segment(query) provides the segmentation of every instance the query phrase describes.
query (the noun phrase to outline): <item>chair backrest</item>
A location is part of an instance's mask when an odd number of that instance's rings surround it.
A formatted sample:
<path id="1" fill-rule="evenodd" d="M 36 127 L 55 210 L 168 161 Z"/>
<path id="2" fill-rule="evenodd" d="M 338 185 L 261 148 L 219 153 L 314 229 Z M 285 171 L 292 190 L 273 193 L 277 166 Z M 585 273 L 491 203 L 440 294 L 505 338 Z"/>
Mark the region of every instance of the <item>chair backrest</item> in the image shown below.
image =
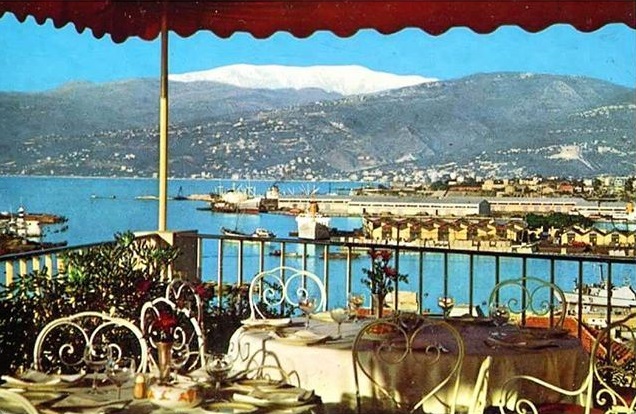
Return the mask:
<path id="1" fill-rule="evenodd" d="M 492 313 L 493 308 L 499 306 L 506 306 L 511 314 L 519 316 L 521 323 L 524 323 L 527 314 L 531 314 L 537 316 L 546 316 L 550 317 L 550 325 L 556 327 L 562 327 L 567 313 L 565 296 L 562 290 L 556 284 L 534 277 L 523 277 L 521 278 L 504 280 L 495 285 L 490 294 L 487 306 Z"/>
<path id="2" fill-rule="evenodd" d="M 166 287 L 165 298 L 175 303 L 180 308 L 186 308 L 190 310 L 190 315 L 197 320 L 203 329 L 203 302 L 193 283 L 180 279 L 173 279 Z"/>
<path id="3" fill-rule="evenodd" d="M 627 317 L 612 323 L 600 332 L 595 341 L 591 350 L 594 381 L 593 390 L 594 395 L 592 399 L 596 405 L 601 407 L 607 412 L 636 413 L 636 312 Z"/>
<path id="4" fill-rule="evenodd" d="M 296 371 L 288 371 L 284 369 L 278 357 L 274 352 L 263 349 L 259 349 L 251 355 L 243 371 L 245 376 L 250 379 L 256 379 L 274 381 L 279 381 L 282 383 L 295 386 L 300 387 L 300 377 Z"/>
<path id="5" fill-rule="evenodd" d="M 462 338 L 457 330 L 443 319 L 431 318 L 412 313 L 400 313 L 395 316 L 377 320 L 363 327 L 358 333 L 353 344 L 353 361 L 358 411 L 363 413 L 362 406 L 361 373 L 374 389 L 381 391 L 383 399 L 389 399 L 396 408 L 412 411 L 422 408 L 426 411 L 427 405 L 441 402 L 454 413 L 465 349 Z M 365 394 L 377 395 L 376 391 L 364 390 Z"/>
<path id="6" fill-rule="evenodd" d="M 492 356 L 487 356 L 482 362 L 475 384 L 468 409 L 468 414 L 482 414 L 487 404 L 488 384 L 489 382 L 490 366 L 492 362 Z"/>
<path id="7" fill-rule="evenodd" d="M 25 397 L 17 393 L 10 390 L 4 389 L 0 389 L 0 412 L 5 412 L 19 414 L 19 413 L 30 414 L 39 414 L 39 412 L 35 406 Z"/>
<path id="8" fill-rule="evenodd" d="M 519 385 L 514 383 L 521 381 L 530 382 L 569 397 L 577 397 L 577 407 L 586 414 L 591 412 L 620 413 L 636 413 L 636 312 L 623 319 L 613 322 L 598 333 L 591 347 L 588 373 L 582 383 L 574 389 L 564 389 L 546 382 L 542 379 L 524 375 L 511 377 L 502 385 L 501 398 L 499 404 L 501 413 L 506 413 L 513 409 L 515 413 L 538 412 L 538 404 L 518 394 Z M 565 411 L 565 407 L 557 406 L 560 412 Z"/>
<path id="9" fill-rule="evenodd" d="M 160 297 L 144 303 L 141 310 L 140 323 L 142 332 L 147 339 L 149 348 L 149 369 L 155 369 L 157 365 L 157 337 L 161 315 L 165 313 L 173 315 L 177 321 L 171 340 L 173 344 L 172 351 L 173 360 L 179 365 L 179 372 L 188 372 L 201 367 L 205 361 L 205 339 L 199 322 L 192 314 L 189 307 L 180 307 L 173 301 L 164 297 Z"/>
<path id="10" fill-rule="evenodd" d="M 130 321 L 97 312 L 87 311 L 54 320 L 47 324 L 37 336 L 33 352 L 34 367 L 39 371 L 48 372 L 77 373 L 84 368 L 83 353 L 86 346 L 100 342 L 108 344 L 115 357 L 132 357 L 136 360 L 139 372 L 145 370 L 148 362 L 148 351 L 147 344 L 140 329 Z"/>
<path id="11" fill-rule="evenodd" d="M 250 284 L 249 293 L 250 319 L 266 319 L 270 313 L 284 313 L 286 306 L 297 307 L 299 300 L 305 297 L 312 297 L 316 299 L 316 304 L 314 312 L 325 311 L 326 295 L 324 284 L 321 279 L 311 272 L 283 266 L 256 274 Z"/>

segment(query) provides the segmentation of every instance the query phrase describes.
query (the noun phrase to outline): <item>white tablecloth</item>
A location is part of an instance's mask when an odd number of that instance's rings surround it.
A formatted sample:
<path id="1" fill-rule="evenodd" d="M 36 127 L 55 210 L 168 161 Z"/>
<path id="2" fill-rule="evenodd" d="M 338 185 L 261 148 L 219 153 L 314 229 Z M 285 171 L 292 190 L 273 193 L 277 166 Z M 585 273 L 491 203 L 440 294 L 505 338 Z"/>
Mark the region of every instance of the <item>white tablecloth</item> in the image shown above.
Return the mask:
<path id="1" fill-rule="evenodd" d="M 489 393 L 489 404 L 498 401 L 499 392 L 504 382 L 513 375 L 531 375 L 565 388 L 574 389 L 581 383 L 588 369 L 588 358 L 578 339 L 571 337 L 556 339 L 558 347 L 539 349 L 510 349 L 489 347 L 483 342 L 495 327 L 462 323 L 457 326 L 466 344 L 466 354 L 463 365 L 457 405 L 467 405 L 482 361 L 489 355 L 493 356 L 490 372 Z M 355 388 L 351 346 L 361 323 L 344 323 L 342 327 L 343 339 L 308 346 L 286 343 L 272 338 L 267 331 L 239 327 L 231 339 L 231 348 L 243 354 L 235 364 L 239 367 L 246 362 L 246 357 L 263 348 L 276 357 L 282 368 L 288 371 L 297 371 L 303 388 L 314 389 L 325 404 L 338 404 L 350 407 L 355 406 Z M 530 387 L 526 382 L 520 392 L 535 402 L 559 401 L 561 397 L 542 388 Z M 336 334 L 336 323 L 312 320 L 310 329 L 319 334 Z M 362 378 L 360 384 L 362 397 L 376 398 L 378 394 L 370 382 Z M 304 329 L 297 324 L 286 330 Z M 422 380 L 428 374 L 422 371 Z"/>

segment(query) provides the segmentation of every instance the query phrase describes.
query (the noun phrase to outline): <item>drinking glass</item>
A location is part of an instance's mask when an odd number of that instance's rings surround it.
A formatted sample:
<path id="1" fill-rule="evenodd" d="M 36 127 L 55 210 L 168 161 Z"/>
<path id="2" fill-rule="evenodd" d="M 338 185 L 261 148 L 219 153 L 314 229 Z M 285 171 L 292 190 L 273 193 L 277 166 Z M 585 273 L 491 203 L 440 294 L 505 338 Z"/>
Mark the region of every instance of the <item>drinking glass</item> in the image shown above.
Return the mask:
<path id="1" fill-rule="evenodd" d="M 215 385 L 215 394 L 218 394 L 221 384 L 227 377 L 232 367 L 233 361 L 228 354 L 220 353 L 214 353 L 212 354 L 206 354 L 205 369 L 210 378 Z"/>
<path id="2" fill-rule="evenodd" d="M 96 344 L 90 344 L 85 347 L 83 355 L 83 361 L 89 370 L 93 372 L 93 377 L 91 390 L 88 392 L 95 394 L 99 393 L 97 386 L 97 373 L 104 368 L 111 357 L 111 349 L 107 344 L 100 343 Z"/>
<path id="3" fill-rule="evenodd" d="M 136 363 L 133 358 L 125 357 L 117 359 L 109 359 L 106 364 L 106 375 L 117 387 L 117 399 L 121 400 L 121 389 L 124 383 L 130 380 L 134 377 L 136 370 Z"/>
<path id="4" fill-rule="evenodd" d="M 173 382 L 178 382 L 179 373 L 187 363 L 190 357 L 190 350 L 185 346 L 178 349 L 177 348 L 173 348 L 170 362 L 172 371 L 174 375 Z"/>
<path id="5" fill-rule="evenodd" d="M 490 317 L 492 318 L 493 322 L 498 329 L 499 330 L 498 335 L 502 335 L 502 327 L 508 323 L 510 319 L 510 311 L 508 307 L 504 305 L 498 305 L 500 306 L 492 305 L 490 312 Z"/>
<path id="6" fill-rule="evenodd" d="M 360 307 L 364 304 L 364 295 L 357 293 L 350 293 L 348 296 L 348 304 L 350 312 L 353 314 L 354 322 L 358 322 L 358 315 Z"/>
<path id="7" fill-rule="evenodd" d="M 347 320 L 349 319 L 349 310 L 345 308 L 335 308 L 330 311 L 330 315 L 333 320 L 337 323 L 337 335 L 340 339 L 341 335 L 341 324 Z"/>
<path id="8" fill-rule="evenodd" d="M 442 296 L 438 298 L 438 306 L 442 309 L 444 317 L 444 318 L 448 318 L 452 309 L 454 306 L 455 302 L 453 297 L 449 296 Z"/>
<path id="9" fill-rule="evenodd" d="M 316 306 L 316 299 L 312 297 L 304 297 L 299 300 L 298 305 L 300 309 L 305 315 L 306 318 L 305 323 L 305 328 L 308 329 L 309 327 L 310 314 L 315 310 Z"/>

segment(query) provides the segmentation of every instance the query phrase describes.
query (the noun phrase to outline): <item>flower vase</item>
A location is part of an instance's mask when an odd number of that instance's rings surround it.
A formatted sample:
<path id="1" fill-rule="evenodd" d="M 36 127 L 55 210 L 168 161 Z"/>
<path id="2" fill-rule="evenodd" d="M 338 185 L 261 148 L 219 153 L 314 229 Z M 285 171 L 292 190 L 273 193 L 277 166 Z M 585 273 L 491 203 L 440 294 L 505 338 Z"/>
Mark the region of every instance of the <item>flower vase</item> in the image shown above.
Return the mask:
<path id="1" fill-rule="evenodd" d="M 379 319 L 383 317 L 383 311 L 385 300 L 385 294 L 381 294 L 373 293 L 372 296 L 372 306 L 375 318 Z"/>
<path id="2" fill-rule="evenodd" d="M 166 384 L 170 381 L 171 366 L 172 352 L 173 342 L 156 342 L 158 358 L 157 359 L 159 383 L 162 384 Z"/>

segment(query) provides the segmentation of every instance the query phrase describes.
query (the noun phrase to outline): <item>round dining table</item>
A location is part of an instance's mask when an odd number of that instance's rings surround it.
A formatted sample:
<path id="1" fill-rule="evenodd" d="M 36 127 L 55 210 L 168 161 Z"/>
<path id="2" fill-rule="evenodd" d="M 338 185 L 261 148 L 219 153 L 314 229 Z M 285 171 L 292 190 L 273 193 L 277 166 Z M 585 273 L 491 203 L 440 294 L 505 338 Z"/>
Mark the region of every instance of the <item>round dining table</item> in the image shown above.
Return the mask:
<path id="1" fill-rule="evenodd" d="M 349 321 L 341 325 L 341 335 L 337 337 L 337 324 L 329 319 L 328 314 L 322 314 L 311 320 L 308 330 L 312 332 L 308 341 L 291 340 L 297 331 L 301 333 L 307 329 L 300 320 L 293 320 L 287 326 L 271 326 L 263 325 L 243 326 L 233 333 L 230 343 L 230 351 L 235 357 L 235 368 L 246 366 L 252 355 L 259 352 L 267 356 L 284 370 L 297 376 L 300 386 L 315 390 L 326 407 L 352 409 L 356 404 L 356 388 L 353 365 L 352 346 L 358 331 L 371 320 Z M 504 383 L 514 375 L 529 375 L 566 389 L 576 389 L 584 380 L 587 374 L 589 357 L 578 338 L 570 335 L 560 335 L 538 343 L 545 346 L 511 346 L 496 339 L 502 331 L 488 321 L 462 318 L 455 319 L 449 318 L 449 322 L 459 331 L 465 346 L 465 350 L 456 402 L 457 406 L 468 406 L 482 362 L 488 357 L 492 356 L 486 401 L 489 406 L 499 402 Z M 526 381 L 516 381 L 507 385 L 507 389 L 536 403 L 545 403 L 563 400 L 563 396 L 545 388 L 534 385 Z M 360 394 L 363 401 L 377 401 L 386 405 L 386 399 L 371 382 L 362 375 L 359 382 Z M 446 412 L 443 401 L 451 399 L 452 387 L 446 387 L 436 400 L 443 402 L 435 406 L 425 406 L 426 412 Z M 428 379 L 430 371 L 409 366 L 409 384 L 415 384 Z"/>

